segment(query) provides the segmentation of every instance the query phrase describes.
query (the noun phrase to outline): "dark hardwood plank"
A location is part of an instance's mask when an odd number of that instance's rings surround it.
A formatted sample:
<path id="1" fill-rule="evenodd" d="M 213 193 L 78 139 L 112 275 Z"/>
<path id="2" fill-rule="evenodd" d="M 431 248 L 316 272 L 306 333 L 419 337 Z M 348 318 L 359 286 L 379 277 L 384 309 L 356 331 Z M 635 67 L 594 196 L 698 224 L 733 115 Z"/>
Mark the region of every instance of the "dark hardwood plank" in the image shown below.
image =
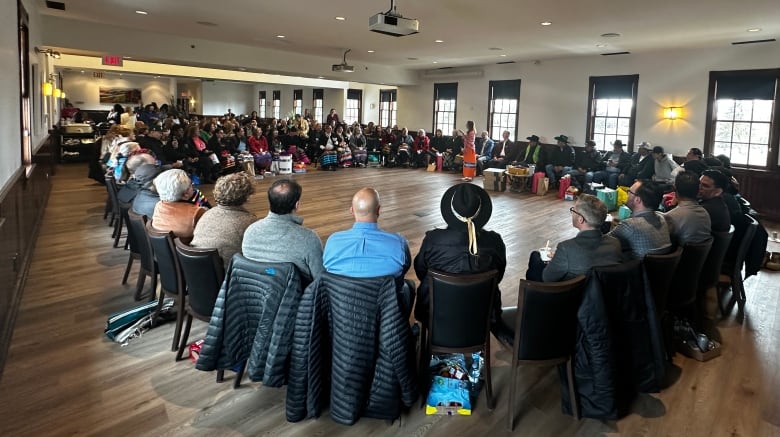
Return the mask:
<path id="1" fill-rule="evenodd" d="M 0 386 L 0 435 L 139 435 L 194 436 L 232 435 L 321 436 L 440 436 L 505 434 L 510 353 L 493 342 L 493 373 L 497 410 L 488 412 L 481 396 L 472 417 L 427 416 L 416 407 L 393 425 L 365 418 L 352 427 L 337 425 L 327 416 L 294 424 L 284 421 L 285 389 L 273 389 L 245 381 L 240 389 L 232 390 L 232 373 L 223 384 L 215 384 L 213 373 L 195 371 L 190 361 L 176 362 L 168 347 L 174 326 L 170 324 L 156 328 L 123 348 L 110 342 L 101 335 L 107 314 L 131 306 L 133 284 L 119 285 L 128 253 L 111 247 L 111 228 L 101 219 L 106 190 L 84 178 L 84 167 L 70 164 L 58 170 L 23 295 L 7 363 Z M 640 396 L 629 416 L 617 422 L 573 419 L 560 413 L 559 385 L 556 372 L 546 369 L 523 368 L 519 375 L 515 433 L 526 435 L 725 435 L 758 436 L 780 435 L 780 273 L 763 271 L 746 282 L 748 293 L 747 315 L 744 326 L 730 319 L 718 325 L 724 342 L 723 356 L 704 364 L 677 356 L 675 363 L 683 370 L 677 383 L 661 393 Z M 333 232 L 350 227 L 349 202 L 353 193 L 362 186 L 374 186 L 382 194 L 381 227 L 406 235 L 414 255 L 426 231 L 444 224 L 439 212 L 439 198 L 449 186 L 459 181 L 456 174 L 400 169 L 350 169 L 333 172 L 315 172 L 293 176 L 304 186 L 301 214 L 324 241 Z M 509 268 L 501 284 L 504 305 L 515 304 L 517 284 L 524 275 L 529 251 L 541 246 L 549 239 L 552 245 L 574 235 L 567 202 L 559 201 L 552 192 L 544 197 L 506 192 L 490 194 L 495 204 L 492 218 L 486 227 L 502 233 L 508 249 Z M 268 212 L 265 191 L 274 178 L 258 181 L 256 194 L 250 201 L 249 208 L 261 218 Z M 206 325 L 195 321 L 190 339 L 202 338 Z"/>

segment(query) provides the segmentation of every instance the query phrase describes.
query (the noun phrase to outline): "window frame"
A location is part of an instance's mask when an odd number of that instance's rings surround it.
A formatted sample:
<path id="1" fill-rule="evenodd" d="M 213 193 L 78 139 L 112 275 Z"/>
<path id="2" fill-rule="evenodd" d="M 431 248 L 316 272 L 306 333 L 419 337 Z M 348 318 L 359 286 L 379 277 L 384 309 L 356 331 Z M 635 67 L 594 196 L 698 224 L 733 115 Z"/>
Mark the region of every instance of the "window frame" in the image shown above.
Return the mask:
<path id="1" fill-rule="evenodd" d="M 511 79 L 509 80 L 493 80 L 489 81 L 488 98 L 488 114 L 486 127 L 490 137 L 493 139 L 500 139 L 504 130 L 509 130 L 512 141 L 517 141 L 518 137 L 519 111 L 521 84 L 521 79 Z M 497 90 L 501 87 L 505 87 L 514 86 L 515 82 L 517 87 L 516 103 L 514 115 L 515 120 L 514 129 L 501 127 L 499 132 L 492 132 L 493 126 L 493 121 L 496 113 L 494 109 L 496 99 L 495 96 Z M 511 99 L 499 99 L 502 100 L 513 100 Z M 499 113 L 502 114 L 512 114 L 510 113 Z"/>
<path id="2" fill-rule="evenodd" d="M 764 166 L 736 163 L 731 163 L 731 167 L 751 171 L 777 171 L 780 167 L 780 158 L 778 150 L 780 143 L 780 69 L 731 70 L 727 71 L 710 71 L 707 100 L 707 106 L 703 152 L 707 155 L 713 154 L 715 139 L 715 124 L 717 120 L 717 86 L 718 80 L 722 80 L 751 77 L 755 79 L 764 79 L 773 78 L 775 82 L 773 111 L 769 123 L 770 123 L 768 149 L 766 162 Z"/>
<path id="3" fill-rule="evenodd" d="M 349 125 L 353 124 L 356 120 L 360 124 L 362 121 L 362 109 L 363 89 L 348 89 L 346 94 L 344 114 L 343 115 L 343 122 Z M 351 106 L 350 102 L 357 102 L 356 107 Z M 356 117 L 352 117 L 352 112 L 355 112 Z"/>
<path id="4" fill-rule="evenodd" d="M 313 89 L 312 94 L 312 117 L 317 121 L 324 124 L 324 89 Z"/>
<path id="5" fill-rule="evenodd" d="M 380 90 L 379 107 L 379 124 L 384 127 L 393 126 L 397 125 L 397 89 L 384 89 Z M 384 121 L 383 114 L 387 112 L 387 116 L 388 124 L 384 124 L 383 119 Z M 387 96 L 388 100 L 383 100 Z M 387 108 L 383 107 L 387 104 Z"/>
<path id="6" fill-rule="evenodd" d="M 596 108 L 595 101 L 599 86 L 610 87 L 614 87 L 622 82 L 631 82 L 631 98 L 632 102 L 631 113 L 629 119 L 629 131 L 625 145 L 629 153 L 633 153 L 634 140 L 635 134 L 637 100 L 639 76 L 637 73 L 632 75 L 594 76 L 589 76 L 589 83 L 588 106 L 586 124 L 586 140 L 594 139 L 595 133 L 596 113 Z M 597 144 L 596 148 L 601 151 L 607 151 L 611 150 L 606 143 L 602 145 Z M 618 116 L 609 118 L 627 118 Z"/>
<path id="7" fill-rule="evenodd" d="M 442 129 L 443 134 L 450 135 L 457 127 L 457 104 L 458 82 L 450 82 L 446 83 L 434 83 L 433 92 L 433 107 L 432 128 L 431 132 L 435 132 L 439 128 L 439 113 L 452 113 L 452 127 L 446 131 Z M 453 101 L 453 108 L 451 111 L 439 110 L 440 101 Z M 447 99 L 439 98 L 442 94 L 448 97 L 451 93 L 453 98 Z"/>
<path id="8" fill-rule="evenodd" d="M 267 110 L 267 95 L 266 91 L 259 91 L 258 96 L 259 101 L 258 104 L 259 105 L 258 116 L 260 118 L 266 118 Z"/>
<path id="9" fill-rule="evenodd" d="M 297 115 L 303 115 L 303 89 L 293 89 L 293 112 Z"/>
<path id="10" fill-rule="evenodd" d="M 273 90 L 272 93 L 272 116 L 278 120 L 281 118 L 281 90 Z"/>

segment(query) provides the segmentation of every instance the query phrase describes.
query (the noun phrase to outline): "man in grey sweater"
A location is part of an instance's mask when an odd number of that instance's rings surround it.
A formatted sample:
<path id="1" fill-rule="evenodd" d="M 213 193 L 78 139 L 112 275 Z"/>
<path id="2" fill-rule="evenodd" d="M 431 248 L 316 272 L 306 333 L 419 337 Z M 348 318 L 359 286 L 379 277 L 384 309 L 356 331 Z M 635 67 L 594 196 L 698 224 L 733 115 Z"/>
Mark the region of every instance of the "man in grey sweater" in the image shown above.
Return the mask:
<path id="1" fill-rule="evenodd" d="M 318 235 L 312 230 L 302 226 L 303 219 L 295 214 L 299 207 L 302 188 L 297 182 L 287 179 L 281 179 L 274 182 L 268 189 L 268 195 L 270 210 L 266 217 L 250 225 L 245 231 L 242 243 L 242 251 L 244 256 L 249 259 L 261 262 L 290 262 L 296 265 L 301 275 L 304 286 L 308 284 L 323 271 L 322 252 L 322 243 Z"/>

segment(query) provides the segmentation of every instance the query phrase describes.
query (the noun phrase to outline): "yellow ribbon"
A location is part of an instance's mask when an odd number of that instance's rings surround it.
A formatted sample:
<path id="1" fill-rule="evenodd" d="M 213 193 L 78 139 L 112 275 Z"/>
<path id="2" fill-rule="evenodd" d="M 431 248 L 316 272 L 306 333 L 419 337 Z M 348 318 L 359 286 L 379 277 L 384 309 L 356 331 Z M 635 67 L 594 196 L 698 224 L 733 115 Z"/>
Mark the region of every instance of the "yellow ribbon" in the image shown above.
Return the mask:
<path id="1" fill-rule="evenodd" d="M 451 201 L 451 209 L 455 217 L 462 222 L 466 223 L 469 241 L 468 244 L 469 249 L 469 253 L 474 256 L 478 256 L 478 248 L 476 230 L 475 226 L 472 219 L 478 215 L 481 209 L 481 203 L 475 214 L 470 217 L 464 217 L 459 214 L 454 208 Z M 453 198 L 454 201 L 454 195 Z"/>

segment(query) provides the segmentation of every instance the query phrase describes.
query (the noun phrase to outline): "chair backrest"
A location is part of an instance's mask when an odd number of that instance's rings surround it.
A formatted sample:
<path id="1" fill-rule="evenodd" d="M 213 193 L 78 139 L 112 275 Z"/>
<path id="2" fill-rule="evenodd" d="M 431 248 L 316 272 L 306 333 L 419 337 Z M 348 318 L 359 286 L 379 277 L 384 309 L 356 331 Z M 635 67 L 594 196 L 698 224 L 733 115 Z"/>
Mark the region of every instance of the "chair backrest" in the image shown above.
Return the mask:
<path id="1" fill-rule="evenodd" d="M 211 316 L 225 274 L 222 260 L 216 248 L 197 248 L 187 245 L 176 238 L 175 242 L 178 258 L 187 288 L 188 302 L 193 312 L 202 317 L 207 318 Z"/>
<path id="2" fill-rule="evenodd" d="M 666 254 L 647 254 L 644 259 L 644 265 L 656 306 L 656 312 L 659 317 L 663 314 L 666 309 L 667 299 L 669 289 L 684 249 L 679 245 L 674 252 Z"/>
<path id="3" fill-rule="evenodd" d="M 431 270 L 428 274 L 430 300 L 428 328 L 432 350 L 451 349 L 472 349 L 485 343 L 489 333 L 490 318 L 497 281 L 498 272 L 494 270 L 475 274 L 454 274 Z"/>
<path id="4" fill-rule="evenodd" d="M 105 176 L 106 187 L 110 203 L 112 207 L 112 212 L 119 215 L 120 211 L 119 203 L 117 195 L 118 191 L 118 187 L 115 179 L 113 175 L 107 174 Z"/>
<path id="5" fill-rule="evenodd" d="M 146 224 L 147 220 L 146 216 L 137 214 L 131 210 L 128 210 L 128 230 L 132 248 L 133 240 L 136 244 L 137 253 L 140 253 L 140 262 L 143 269 L 154 274 L 156 273 L 154 255 L 146 230 Z"/>
<path id="6" fill-rule="evenodd" d="M 749 214 L 745 214 L 747 225 L 741 240 L 740 239 L 739 244 L 734 262 L 734 265 L 727 266 L 723 271 L 729 275 L 738 275 L 742 270 L 745 259 L 752 241 L 754 237 L 759 224 L 759 222 Z"/>
<path id="7" fill-rule="evenodd" d="M 716 285 L 719 277 L 724 258 L 731 242 L 735 229 L 733 224 L 728 231 L 722 232 L 712 232 L 713 240 L 711 248 L 702 267 L 699 280 L 699 288 L 704 289 Z"/>
<path id="8" fill-rule="evenodd" d="M 134 232 L 129 222 L 129 212 L 132 207 L 132 203 L 119 202 L 120 213 L 127 229 L 127 240 L 131 253 L 139 253 L 138 244 L 135 237 Z"/>
<path id="9" fill-rule="evenodd" d="M 667 307 L 672 308 L 680 308 L 692 304 L 696 298 L 700 273 L 714 240 L 710 239 L 702 243 L 690 243 L 685 245 L 671 284 L 670 285 L 667 301 Z"/>
<path id="10" fill-rule="evenodd" d="M 518 352 L 518 360 L 549 360 L 565 358 L 572 354 L 575 347 L 577 328 L 577 313 L 584 294 L 586 278 L 583 274 L 566 281 L 545 283 L 525 280 L 520 280 L 515 327 L 514 350 Z"/>
<path id="11" fill-rule="evenodd" d="M 153 222 L 149 221 L 146 225 L 147 234 L 155 257 L 160 278 L 160 283 L 165 292 L 172 294 L 183 295 L 185 288 L 185 284 L 175 248 L 173 232 L 169 231 L 166 232 L 157 230 L 153 227 Z"/>

